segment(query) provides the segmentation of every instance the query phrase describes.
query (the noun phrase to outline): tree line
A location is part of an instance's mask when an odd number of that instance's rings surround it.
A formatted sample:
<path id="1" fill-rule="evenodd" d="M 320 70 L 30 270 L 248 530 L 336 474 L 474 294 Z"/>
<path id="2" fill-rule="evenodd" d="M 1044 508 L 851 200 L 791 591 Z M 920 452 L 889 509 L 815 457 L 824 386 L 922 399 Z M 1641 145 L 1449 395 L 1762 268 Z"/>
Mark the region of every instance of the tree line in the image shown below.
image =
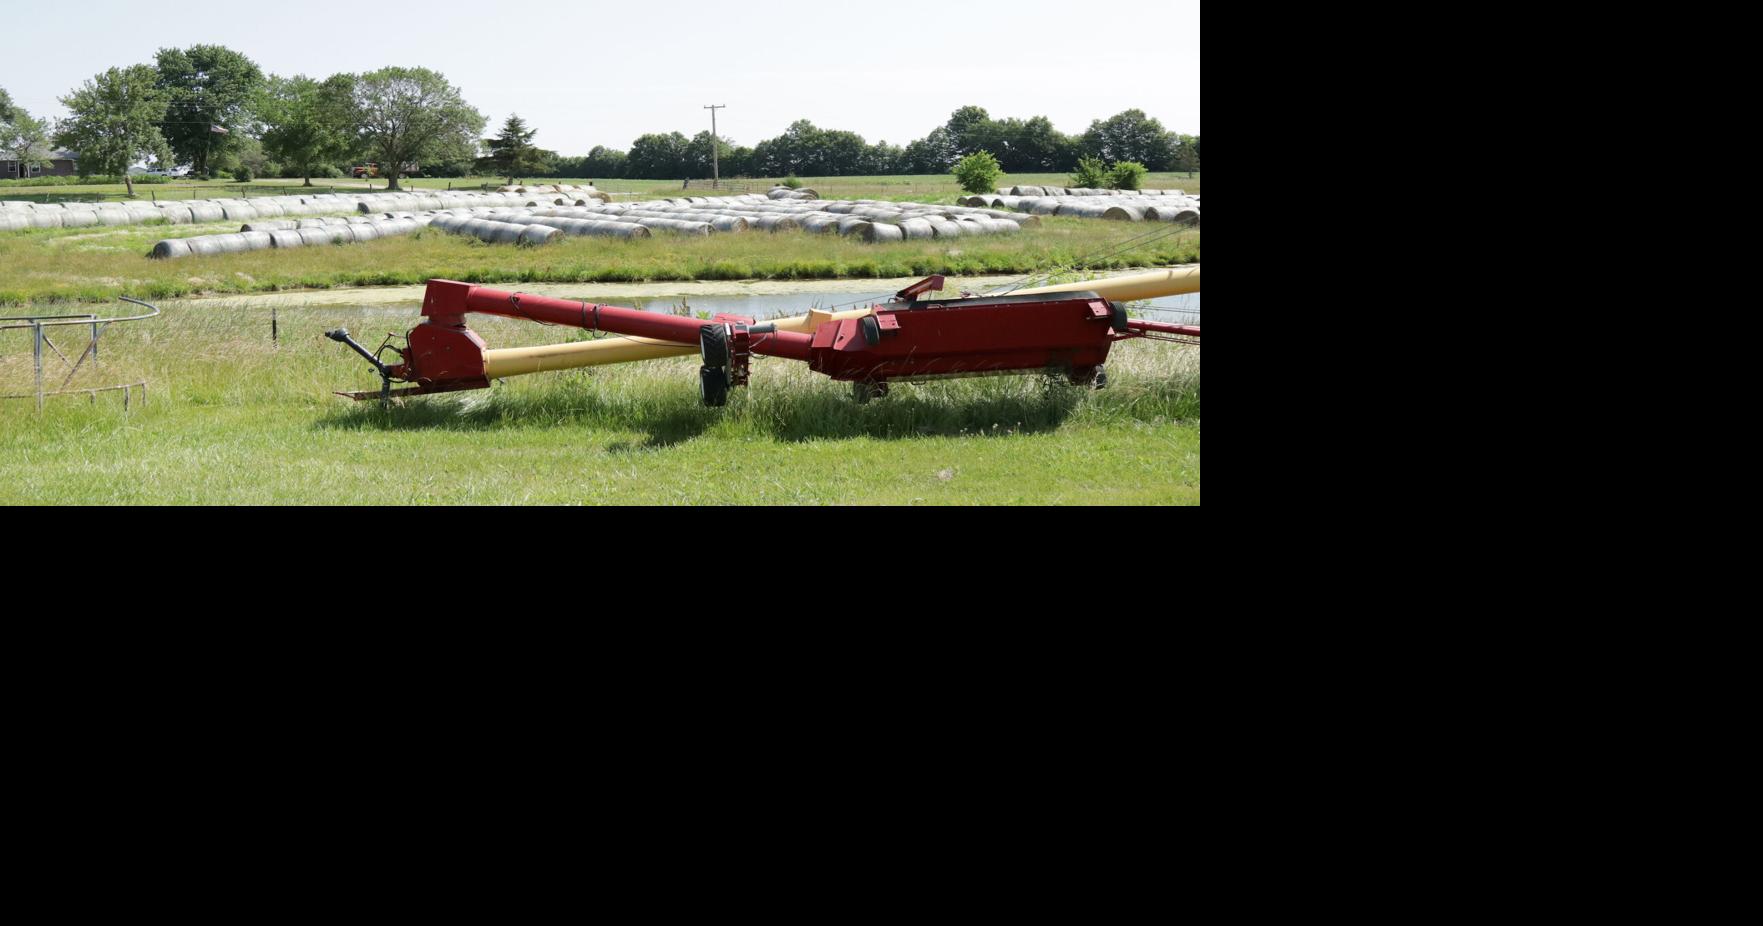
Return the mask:
<path id="1" fill-rule="evenodd" d="M 1085 157 L 1114 162 L 1139 162 L 1154 171 L 1200 170 L 1201 137 L 1175 134 L 1139 109 L 1129 109 L 1109 118 L 1096 120 L 1082 135 L 1060 134 L 1046 117 L 993 119 L 984 107 L 964 106 L 928 135 L 903 147 L 882 141 L 871 144 L 854 132 L 819 128 L 806 119 L 795 122 L 782 134 L 747 148 L 719 138 L 717 157 L 723 177 L 752 177 L 946 174 L 966 156 L 982 151 L 992 153 L 1003 171 L 1019 173 L 1071 171 Z M 678 132 L 641 135 L 626 152 L 598 145 L 585 157 L 555 158 L 556 176 L 649 179 L 704 178 L 712 174 L 712 135 L 705 130 L 690 138 Z"/>
<path id="2" fill-rule="evenodd" d="M 442 74 L 425 68 L 390 67 L 371 72 L 318 78 L 268 75 L 245 55 L 219 45 L 159 50 L 153 63 L 107 69 L 60 98 L 70 115 L 55 123 L 33 117 L 0 89 L 0 158 L 47 166 L 53 145 L 78 151 L 81 176 L 123 176 L 137 162 L 188 165 L 197 178 L 314 177 L 341 177 L 350 165 L 372 160 L 395 190 L 401 178 L 417 168 L 427 175 L 459 177 L 476 174 L 597 178 L 681 179 L 711 176 L 712 134 L 644 133 L 626 151 L 597 145 L 586 156 L 566 157 L 535 145 L 536 130 L 512 116 L 495 139 L 481 137 L 487 121 Z M 1139 163 L 1151 170 L 1199 170 L 1200 138 L 1171 132 L 1137 108 L 1095 121 L 1080 135 L 1061 134 L 1046 117 L 995 119 L 979 106 L 963 106 L 923 138 L 902 146 L 869 142 L 854 132 L 821 128 L 804 119 L 748 148 L 724 138 L 713 141 L 723 177 L 946 174 L 967 155 L 988 151 L 1008 173 L 1071 171 L 1082 159 Z"/>

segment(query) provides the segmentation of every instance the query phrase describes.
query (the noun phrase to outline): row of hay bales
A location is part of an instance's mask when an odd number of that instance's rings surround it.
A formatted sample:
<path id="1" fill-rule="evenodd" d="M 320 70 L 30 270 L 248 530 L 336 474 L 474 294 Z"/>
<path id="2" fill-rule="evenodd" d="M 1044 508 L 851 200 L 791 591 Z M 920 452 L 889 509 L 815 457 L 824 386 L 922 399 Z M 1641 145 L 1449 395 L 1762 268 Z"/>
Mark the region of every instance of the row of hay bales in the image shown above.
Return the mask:
<path id="1" fill-rule="evenodd" d="M 503 193 L 532 194 L 547 193 L 586 195 L 607 203 L 611 201 L 610 194 L 599 191 L 591 184 L 585 186 L 564 184 L 531 184 L 527 185 L 505 185 L 498 190 Z"/>
<path id="2" fill-rule="evenodd" d="M 1017 196 L 1117 196 L 1125 192 L 1147 196 L 1188 196 L 1182 189 L 1151 189 L 1132 191 L 1086 188 L 1067 188 L 1018 185 L 1010 188 L 997 190 L 999 194 Z"/>
<path id="3" fill-rule="evenodd" d="M 188 200 L 149 202 L 39 204 L 0 200 L 0 231 L 40 228 L 69 228 L 133 225 L 161 221 L 176 225 L 263 220 L 344 213 L 378 214 L 388 212 L 533 205 L 583 201 L 584 197 L 573 194 L 524 194 L 452 191 L 435 192 L 292 195 L 244 199 Z"/>
<path id="4" fill-rule="evenodd" d="M 704 236 L 721 233 L 802 231 L 874 242 L 1012 234 L 1040 222 L 1038 217 L 982 207 L 936 205 L 868 200 L 834 201 L 774 201 L 765 196 L 690 197 L 626 204 L 609 204 L 595 200 L 573 205 L 526 206 L 526 193 L 512 197 L 522 205 L 481 206 L 421 211 L 386 211 L 373 216 L 258 220 L 244 225 L 239 233 L 167 240 L 157 243 L 149 256 L 160 259 L 354 241 L 368 241 L 430 227 L 492 243 L 540 245 L 571 235 L 645 240 L 658 233 Z M 453 201 L 430 194 L 381 194 L 371 199 L 359 199 L 360 208 L 433 205 Z M 500 194 L 474 194 L 470 202 L 483 202 Z"/>
<path id="5" fill-rule="evenodd" d="M 772 188 L 766 195 L 769 200 L 819 200 L 819 195 L 815 190 L 806 188 L 794 189 L 780 186 Z"/>
<path id="6" fill-rule="evenodd" d="M 410 234 L 426 226 L 428 219 L 416 217 L 399 218 L 382 217 L 370 219 L 325 221 L 308 219 L 291 222 L 285 220 L 247 225 L 238 233 L 161 240 L 155 244 L 148 256 L 160 260 L 274 249 L 283 249 L 330 244 L 356 243 Z"/>
<path id="7" fill-rule="evenodd" d="M 836 234 L 868 241 L 893 241 L 922 238 L 1014 234 L 1027 225 L 1038 225 L 1040 219 L 996 209 L 865 200 L 800 202 L 771 200 L 768 196 L 749 195 L 725 197 L 691 197 L 626 204 L 613 204 L 539 210 L 537 214 L 564 217 L 590 217 L 641 224 L 656 229 L 703 235 L 754 230 L 777 232 L 798 230 L 820 234 Z"/>
<path id="8" fill-rule="evenodd" d="M 298 247 L 323 243 L 354 243 L 407 234 L 428 227 L 493 243 L 532 245 L 545 243 L 569 235 L 590 235 L 626 238 L 647 238 L 651 230 L 636 224 L 535 217 L 533 208 L 474 207 L 450 210 L 414 212 L 390 212 L 372 216 L 267 220 L 245 224 L 238 233 L 163 240 L 155 244 L 148 257 L 162 259 Z"/>
<path id="9" fill-rule="evenodd" d="M 438 211 L 468 208 L 501 207 L 531 207 L 580 204 L 609 201 L 604 193 L 512 192 L 404 191 L 354 196 L 355 210 L 363 214 L 373 214 L 396 211 Z"/>
<path id="10" fill-rule="evenodd" d="M 1072 196 L 1018 196 L 1001 194 L 969 196 L 957 200 L 965 206 L 984 206 L 1014 210 L 1035 215 L 1050 215 L 1134 222 L 1165 222 L 1195 226 L 1200 224 L 1201 215 L 1199 197 L 1177 196 L 1152 196 L 1117 192 L 1113 196 L 1102 197 Z"/>

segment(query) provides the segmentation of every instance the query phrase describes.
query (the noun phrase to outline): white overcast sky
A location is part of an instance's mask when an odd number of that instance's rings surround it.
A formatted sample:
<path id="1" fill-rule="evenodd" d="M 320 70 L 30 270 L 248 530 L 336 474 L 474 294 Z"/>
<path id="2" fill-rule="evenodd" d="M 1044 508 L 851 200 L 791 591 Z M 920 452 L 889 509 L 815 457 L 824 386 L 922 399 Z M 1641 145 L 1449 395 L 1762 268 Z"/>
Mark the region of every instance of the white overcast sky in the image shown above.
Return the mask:
<path id="1" fill-rule="evenodd" d="M 427 67 L 444 73 L 495 126 L 515 112 L 539 129 L 537 144 L 567 155 L 585 154 L 595 143 L 623 149 L 645 131 L 695 133 L 710 126 L 703 104 L 728 104 L 717 116 L 720 135 L 747 146 L 778 134 L 797 118 L 901 145 L 929 133 L 961 105 L 980 105 L 996 118 L 1046 115 L 1063 133 L 1081 133 L 1093 120 L 1138 107 L 1181 134 L 1200 134 L 1200 3 L 1171 0 L 1125 0 L 1087 5 L 1066 0 L 752 0 L 744 3 L 554 0 L 345 4 L 188 0 L 162 4 L 115 0 L 80 0 L 61 11 L 41 4 L 0 3 L 0 86 L 38 117 L 66 115 L 56 99 L 107 67 L 151 62 L 158 48 L 218 43 L 244 53 L 270 73 L 319 77 L 395 65 Z"/>

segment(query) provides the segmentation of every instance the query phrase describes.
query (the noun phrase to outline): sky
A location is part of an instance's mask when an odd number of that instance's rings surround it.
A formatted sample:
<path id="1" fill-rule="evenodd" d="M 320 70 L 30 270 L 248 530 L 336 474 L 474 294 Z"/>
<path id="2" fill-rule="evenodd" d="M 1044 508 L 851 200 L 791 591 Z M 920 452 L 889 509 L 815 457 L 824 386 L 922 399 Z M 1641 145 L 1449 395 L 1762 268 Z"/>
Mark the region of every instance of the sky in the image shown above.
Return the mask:
<path id="1" fill-rule="evenodd" d="M 565 155 L 585 155 L 594 144 L 627 150 L 641 133 L 679 131 L 688 137 L 711 127 L 706 104 L 727 104 L 716 117 L 724 141 L 747 146 L 779 134 L 798 118 L 901 146 L 928 133 L 962 105 L 982 105 L 994 118 L 1046 116 L 1064 133 L 1079 134 L 1094 120 L 1137 107 L 1178 133 L 1200 135 L 1200 3 L 1183 0 L 1120 0 L 1091 7 L 1063 0 L 890 0 L 869 5 L 825 0 L 754 0 L 739 4 L 653 0 L 618 5 L 569 0 L 527 0 L 502 7 L 493 0 L 432 0 L 416 5 L 378 4 L 333 7 L 196 0 L 161 6 L 114 0 L 83 0 L 76 15 L 0 15 L 0 87 L 38 118 L 66 115 L 57 99 L 108 67 L 151 62 L 158 48 L 217 43 L 246 54 L 268 73 L 317 77 L 397 65 L 426 67 L 443 73 L 495 127 L 515 113 L 539 130 L 535 144 Z M 1071 22 L 1074 11 L 1095 10 L 1094 24 Z"/>

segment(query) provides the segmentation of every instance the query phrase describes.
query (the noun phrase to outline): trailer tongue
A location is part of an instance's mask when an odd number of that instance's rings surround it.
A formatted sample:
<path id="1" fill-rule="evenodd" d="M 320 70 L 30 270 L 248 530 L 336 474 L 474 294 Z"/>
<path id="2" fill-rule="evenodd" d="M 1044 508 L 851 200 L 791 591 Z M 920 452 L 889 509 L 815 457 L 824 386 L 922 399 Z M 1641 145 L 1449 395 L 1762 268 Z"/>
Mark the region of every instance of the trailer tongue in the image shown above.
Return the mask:
<path id="1" fill-rule="evenodd" d="M 425 321 L 410 331 L 395 363 L 381 361 L 391 339 L 371 353 L 341 329 L 326 336 L 352 347 L 372 363 L 383 380 L 380 390 L 338 394 L 361 400 L 486 388 L 491 380 L 547 368 L 532 361 L 535 349 L 491 350 L 466 323 L 466 314 L 481 313 L 607 332 L 661 344 L 696 346 L 701 357 L 700 392 L 705 406 L 723 406 L 730 387 L 746 385 L 752 355 L 782 357 L 808 363 L 813 370 L 852 384 L 857 402 L 887 393 L 889 382 L 1041 371 L 1064 377 L 1074 384 L 1104 384 L 1103 367 L 1113 342 L 1133 338 L 1198 339 L 1200 328 L 1129 319 L 1124 309 L 1088 291 L 922 301 L 925 292 L 942 289 L 943 278 L 936 275 L 901 291 L 892 302 L 859 312 L 808 317 L 809 331 L 793 331 L 740 316 L 719 315 L 707 321 L 623 308 L 514 293 L 445 280 L 429 281 L 422 311 Z M 393 382 L 411 383 L 411 387 L 392 389 Z"/>

